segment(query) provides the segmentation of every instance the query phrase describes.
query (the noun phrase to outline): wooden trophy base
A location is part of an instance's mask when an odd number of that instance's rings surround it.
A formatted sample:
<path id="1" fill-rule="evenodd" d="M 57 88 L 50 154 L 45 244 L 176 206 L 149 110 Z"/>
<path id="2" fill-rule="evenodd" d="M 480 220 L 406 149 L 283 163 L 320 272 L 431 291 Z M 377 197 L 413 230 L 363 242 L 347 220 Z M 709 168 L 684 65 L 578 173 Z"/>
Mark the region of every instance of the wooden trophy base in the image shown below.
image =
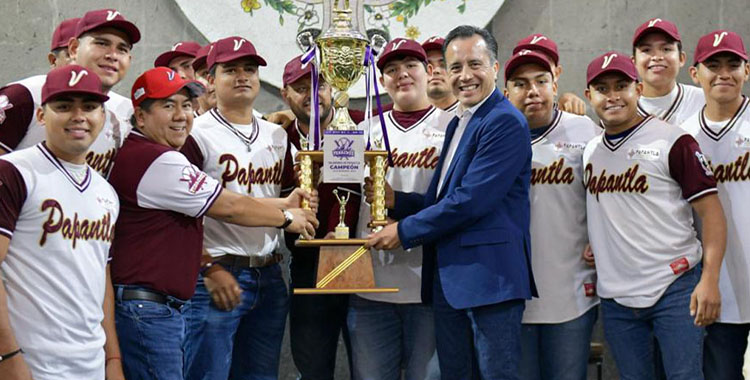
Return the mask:
<path id="1" fill-rule="evenodd" d="M 294 288 L 294 294 L 341 294 L 364 293 L 386 293 L 399 292 L 398 288 L 376 288 L 374 278 L 370 250 L 361 248 L 367 239 L 314 239 L 312 240 L 297 240 L 296 245 L 300 247 L 319 247 L 320 251 L 317 272 L 317 282 L 315 288 Z"/>

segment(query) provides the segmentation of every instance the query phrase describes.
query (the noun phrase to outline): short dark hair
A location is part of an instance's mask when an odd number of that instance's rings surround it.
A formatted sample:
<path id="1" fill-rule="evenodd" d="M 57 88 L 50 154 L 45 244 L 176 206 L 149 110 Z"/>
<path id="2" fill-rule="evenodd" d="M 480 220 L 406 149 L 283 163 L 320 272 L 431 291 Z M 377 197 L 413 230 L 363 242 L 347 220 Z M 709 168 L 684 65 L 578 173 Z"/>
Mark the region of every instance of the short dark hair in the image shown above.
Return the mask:
<path id="1" fill-rule="evenodd" d="M 677 43 L 678 53 L 682 53 L 683 49 L 681 41 L 675 39 L 669 35 L 661 32 L 655 31 L 656 32 L 647 33 L 640 38 L 636 42 L 633 46 L 632 50 L 632 54 L 635 58 L 636 50 L 640 45 L 640 41 L 647 35 L 653 33 L 659 33 L 665 36 L 669 42 L 670 43 Z"/>
<path id="2" fill-rule="evenodd" d="M 442 50 L 444 56 L 450 43 L 455 39 L 461 39 L 470 38 L 478 34 L 485 42 L 487 51 L 492 63 L 497 61 L 498 44 L 496 40 L 488 30 L 470 25 L 460 25 L 449 32 L 445 39 Z"/>
<path id="3" fill-rule="evenodd" d="M 158 99 L 146 98 L 148 99 L 145 99 L 137 106 L 146 111 L 149 111 L 150 109 L 153 105 Z M 135 128 L 137 128 L 137 124 L 136 120 L 135 113 L 133 113 L 130 118 L 130 124 Z"/>
<path id="4" fill-rule="evenodd" d="M 218 64 L 214 64 L 209 68 L 208 72 L 211 77 L 215 77 L 216 75 L 217 68 Z"/>

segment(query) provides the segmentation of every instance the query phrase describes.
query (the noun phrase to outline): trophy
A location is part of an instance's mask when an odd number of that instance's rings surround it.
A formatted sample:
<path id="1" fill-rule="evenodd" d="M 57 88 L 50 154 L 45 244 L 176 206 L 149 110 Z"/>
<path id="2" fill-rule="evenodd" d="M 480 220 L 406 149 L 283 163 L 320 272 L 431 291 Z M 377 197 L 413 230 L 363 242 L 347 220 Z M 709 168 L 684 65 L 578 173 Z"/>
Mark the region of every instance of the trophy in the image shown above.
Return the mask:
<path id="1" fill-rule="evenodd" d="M 363 17 L 363 0 L 324 0 L 324 31 L 313 41 L 313 34 L 308 31 L 301 33 L 296 40 L 301 47 L 317 46 L 320 56 L 319 70 L 324 79 L 335 89 L 335 116 L 325 133 L 329 139 L 324 151 L 317 150 L 317 139 L 313 145 L 309 137 L 306 146 L 296 155 L 300 166 L 300 187 L 310 193 L 314 187 L 313 163 L 322 162 L 327 171 L 331 155 L 352 160 L 338 166 L 356 166 L 367 161 L 374 186 L 374 199 L 371 205 L 371 219 L 369 226 L 375 230 L 387 224 L 385 206 L 385 175 L 388 152 L 384 150 L 365 150 L 361 142 L 358 146 L 353 135 L 363 135 L 349 116 L 347 91 L 365 72 L 364 62 L 370 43 L 361 29 Z M 363 246 L 367 239 L 349 239 L 349 228 L 345 223 L 345 206 L 349 199 L 349 193 L 339 198 L 338 191 L 333 192 L 339 202 L 339 223 L 335 230 L 334 239 L 301 239 L 296 242 L 297 247 L 320 247 L 320 257 L 318 266 L 316 287 L 311 289 L 294 289 L 295 294 L 357 293 L 376 292 L 397 292 L 396 288 L 375 288 L 370 251 Z M 361 171 L 349 181 L 328 179 L 328 172 L 323 173 L 323 182 L 361 182 L 363 175 Z M 377 44 L 382 44 L 383 37 L 378 36 Z M 308 202 L 303 202 L 302 207 L 309 208 Z M 330 23 L 326 19 L 330 11 Z M 307 150 L 312 144 L 313 150 Z M 317 91 L 315 84 L 312 91 Z"/>

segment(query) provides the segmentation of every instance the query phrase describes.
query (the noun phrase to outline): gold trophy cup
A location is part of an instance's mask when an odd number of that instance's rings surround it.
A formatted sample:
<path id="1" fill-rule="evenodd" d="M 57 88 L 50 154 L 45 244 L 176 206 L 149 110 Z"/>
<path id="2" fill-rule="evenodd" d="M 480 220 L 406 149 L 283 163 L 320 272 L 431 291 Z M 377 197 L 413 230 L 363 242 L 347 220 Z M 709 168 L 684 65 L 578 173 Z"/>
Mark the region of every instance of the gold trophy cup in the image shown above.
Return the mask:
<path id="1" fill-rule="evenodd" d="M 334 119 L 327 129 L 345 131 L 358 129 L 348 114 L 348 98 L 347 91 L 364 73 L 364 59 L 369 41 L 353 22 L 363 17 L 353 18 L 353 10 L 359 13 L 363 12 L 363 0 L 324 0 L 324 9 L 333 5 L 330 27 L 314 41 L 320 52 L 320 61 L 319 70 L 324 79 L 336 90 L 335 99 L 336 110 Z M 295 288 L 295 294 L 326 294 L 384 292 L 398 292 L 396 288 L 375 288 L 370 251 L 362 246 L 367 239 L 349 239 L 348 229 L 343 218 L 345 201 L 336 194 L 340 204 L 340 223 L 336 228 L 335 239 L 325 239 L 297 240 L 296 245 L 302 247 L 320 247 L 320 257 L 318 265 L 316 288 L 308 289 Z M 375 196 L 371 206 L 371 219 L 369 227 L 376 228 L 386 225 L 385 198 L 385 176 L 387 151 L 365 151 L 365 160 L 369 166 L 374 185 Z M 300 150 L 297 155 L 300 166 L 300 187 L 309 192 L 313 190 L 313 162 L 323 162 L 323 150 Z M 304 201 L 302 207 L 310 207 Z"/>

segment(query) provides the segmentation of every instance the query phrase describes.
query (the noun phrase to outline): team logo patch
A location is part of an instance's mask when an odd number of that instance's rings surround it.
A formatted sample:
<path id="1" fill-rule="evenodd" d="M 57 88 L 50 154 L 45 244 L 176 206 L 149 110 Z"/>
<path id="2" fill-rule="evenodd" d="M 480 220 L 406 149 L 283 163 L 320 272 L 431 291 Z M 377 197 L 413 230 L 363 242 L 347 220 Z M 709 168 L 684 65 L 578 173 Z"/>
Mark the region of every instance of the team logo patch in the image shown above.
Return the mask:
<path id="1" fill-rule="evenodd" d="M 740 134 L 738 134 L 736 139 L 734 143 L 736 148 L 745 149 L 750 149 L 750 137 L 745 136 Z M 0 108 L 2 105 L 2 99 L 0 99 Z"/>
<path id="2" fill-rule="evenodd" d="M 188 187 L 188 192 L 194 194 L 201 190 L 206 182 L 207 175 L 191 165 L 184 167 L 182 171 L 182 176 L 180 179 L 181 182 L 185 182 Z"/>
<path id="3" fill-rule="evenodd" d="M 115 210 L 115 206 L 116 204 L 112 199 L 100 196 L 97 196 L 96 200 L 99 205 L 108 210 L 113 211 Z"/>
<path id="4" fill-rule="evenodd" d="M 536 44 L 539 42 L 543 40 L 545 40 L 548 38 L 545 36 L 534 36 L 530 42 L 530 44 Z"/>
<path id="5" fill-rule="evenodd" d="M 111 21 L 115 19 L 116 17 L 120 15 L 121 14 L 117 11 L 108 10 L 106 19 L 107 21 Z"/>
<path id="6" fill-rule="evenodd" d="M 173 81 L 175 77 L 175 73 L 174 71 L 171 71 L 167 72 L 168 79 L 169 81 Z"/>
<path id="7" fill-rule="evenodd" d="M 591 282 L 593 283 L 584 283 L 584 288 L 586 298 L 587 297 L 595 297 L 596 295 L 596 283 Z"/>
<path id="8" fill-rule="evenodd" d="M 705 155 L 700 152 L 701 151 L 697 151 L 694 153 L 697 159 L 704 171 L 707 176 L 712 176 L 714 175 L 709 162 Z"/>
<path id="9" fill-rule="evenodd" d="M 5 121 L 6 117 L 5 111 L 10 109 L 13 108 L 13 104 L 9 101 L 9 98 L 5 95 L 0 95 L 0 124 L 1 124 Z"/>
<path id="10" fill-rule="evenodd" d="M 180 46 L 182 45 L 182 42 L 179 42 L 174 45 L 173 46 L 171 50 L 174 51 Z"/>
<path id="11" fill-rule="evenodd" d="M 669 264 L 672 270 L 675 275 L 678 275 L 687 271 L 690 267 L 688 260 L 684 257 L 682 257 L 678 259 Z"/>
<path id="12" fill-rule="evenodd" d="M 353 158 L 355 154 L 353 146 L 354 140 L 344 137 L 334 140 L 336 146 L 333 150 L 333 156 L 337 158 L 341 158 L 346 159 Z"/>
<path id="13" fill-rule="evenodd" d="M 612 55 L 608 55 L 604 56 L 604 59 L 601 68 L 604 69 L 609 65 L 614 58 L 618 56 L 618 54 L 610 54 Z"/>
<path id="14" fill-rule="evenodd" d="M 661 156 L 661 152 L 659 149 L 647 148 L 632 148 L 627 151 L 627 158 L 630 160 L 637 160 L 654 161 L 658 160 Z"/>
<path id="15" fill-rule="evenodd" d="M 245 39 L 240 39 L 238 40 L 233 40 L 234 44 L 234 51 L 238 51 L 246 41 Z"/>
<path id="16" fill-rule="evenodd" d="M 71 77 L 68 83 L 69 87 L 73 87 L 76 86 L 83 77 L 83 76 L 88 75 L 88 72 L 85 70 L 78 71 L 80 72 L 71 71 Z"/>
<path id="17" fill-rule="evenodd" d="M 659 18 L 655 18 L 655 19 L 650 20 L 648 24 L 648 28 L 654 27 L 655 24 L 662 21 L 663 20 Z"/>
<path id="18" fill-rule="evenodd" d="M 722 41 L 725 36 L 729 34 L 726 32 L 722 32 L 719 34 L 714 34 L 714 38 L 713 47 L 717 47 Z"/>
<path id="19" fill-rule="evenodd" d="M 559 141 L 554 144 L 555 151 L 560 152 L 581 152 L 585 149 L 586 143 L 572 142 Z"/>
<path id="20" fill-rule="evenodd" d="M 142 86 L 141 88 L 139 88 L 135 91 L 133 96 L 134 96 L 135 99 L 138 99 L 144 95 L 145 95 L 145 90 Z"/>

